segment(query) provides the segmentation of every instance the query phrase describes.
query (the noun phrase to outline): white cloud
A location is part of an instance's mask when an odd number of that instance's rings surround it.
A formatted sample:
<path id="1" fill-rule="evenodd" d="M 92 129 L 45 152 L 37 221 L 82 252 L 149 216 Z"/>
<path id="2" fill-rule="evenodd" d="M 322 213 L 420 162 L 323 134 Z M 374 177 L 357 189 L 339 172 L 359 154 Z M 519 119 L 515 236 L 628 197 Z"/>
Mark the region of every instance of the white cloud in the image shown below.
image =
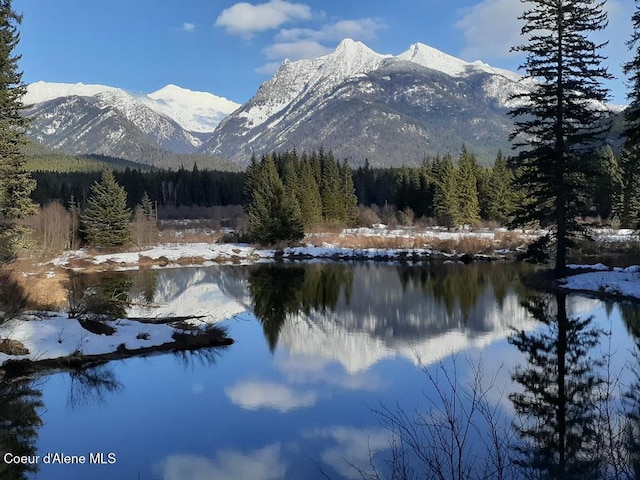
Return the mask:
<path id="1" fill-rule="evenodd" d="M 276 72 L 282 60 L 287 59 L 294 61 L 304 59 L 313 59 L 331 52 L 333 48 L 326 46 L 326 42 L 333 43 L 348 38 L 359 40 L 370 40 L 376 38 L 380 30 L 387 27 L 384 23 L 371 17 L 352 20 L 344 20 L 322 26 L 318 29 L 300 28 L 282 29 L 275 37 L 275 42 L 264 49 L 265 56 L 271 61 L 255 70 L 259 74 L 271 75 Z"/>
<path id="2" fill-rule="evenodd" d="M 279 62 L 269 62 L 255 69 L 255 72 L 262 75 L 271 76 L 276 73 L 278 69 L 281 65 L 283 63 Z"/>
<path id="3" fill-rule="evenodd" d="M 466 60 L 473 61 L 479 59 L 485 61 L 518 57 L 519 53 L 510 51 L 511 47 L 522 44 L 523 40 L 520 34 L 523 21 L 518 20 L 527 7 L 524 3 L 514 0 L 484 0 L 471 7 L 461 10 L 461 18 L 455 26 L 464 33 L 465 45 L 460 56 Z M 608 71 L 620 79 L 609 84 L 613 88 L 614 100 L 620 102 L 622 97 L 622 75 L 619 65 L 628 58 L 624 42 L 631 36 L 631 16 L 635 8 L 633 2 L 621 0 L 610 0 L 604 5 L 609 17 L 609 24 L 605 31 L 594 33 L 592 38 L 597 42 L 609 41 L 609 45 L 602 52 L 609 59 L 604 63 L 610 66 Z"/>
<path id="4" fill-rule="evenodd" d="M 387 27 L 382 21 L 371 18 L 363 18 L 352 20 L 344 20 L 331 24 L 324 25 L 319 29 L 298 28 L 286 29 L 282 29 L 278 34 L 276 39 L 284 42 L 291 42 L 303 40 L 314 40 L 319 42 L 326 41 L 339 41 L 347 38 L 351 38 L 357 40 L 369 40 L 377 38 L 378 32 Z"/>
<path id="5" fill-rule="evenodd" d="M 195 24 L 193 23 L 188 22 L 184 22 L 182 25 L 181 29 L 184 31 L 189 32 L 191 32 L 195 30 Z"/>
<path id="6" fill-rule="evenodd" d="M 303 41 L 284 43 L 276 43 L 264 49 L 265 54 L 268 59 L 282 59 L 286 58 L 293 60 L 316 58 L 328 53 L 333 50 L 312 40 L 301 40 Z"/>
<path id="7" fill-rule="evenodd" d="M 525 12 L 526 5 L 520 1 L 510 0 L 485 0 L 480 3 L 463 11 L 463 16 L 455 26 L 463 32 L 465 43 L 461 56 L 468 60 L 496 58 L 503 58 L 515 55 L 510 49 L 521 42 L 520 35 L 522 23 L 518 18 Z"/>
<path id="8" fill-rule="evenodd" d="M 221 12 L 216 21 L 215 26 L 225 28 L 228 33 L 248 38 L 257 33 L 277 28 L 286 23 L 297 20 L 308 20 L 313 16 L 310 7 L 304 4 L 290 2 L 283 0 L 270 0 L 269 2 L 256 5 L 245 2 L 237 3 Z"/>
<path id="9" fill-rule="evenodd" d="M 300 384 L 321 384 L 346 390 L 379 391 L 385 387 L 385 383 L 376 373 L 368 372 L 348 373 L 336 362 L 315 356 L 307 355 L 292 354 L 287 356 L 276 356 L 275 364 L 289 382 Z"/>
<path id="10" fill-rule="evenodd" d="M 284 413 L 295 409 L 313 406 L 317 400 L 317 394 L 314 392 L 297 392 L 286 386 L 274 383 L 266 382 L 244 382 L 224 390 L 226 394 L 234 404 L 249 410 L 268 409 L 274 409 Z"/>
<path id="11" fill-rule="evenodd" d="M 161 463 L 161 480 L 208 480 L 212 479 L 221 480 L 249 479 L 256 480 L 274 480 L 284 478 L 286 473 L 286 467 L 281 458 L 281 447 L 277 443 L 248 453 L 244 453 L 236 451 L 222 451 L 217 453 L 215 461 L 199 455 L 170 455 Z"/>
<path id="12" fill-rule="evenodd" d="M 338 426 L 310 431 L 305 433 L 306 438 L 318 438 L 329 439 L 334 445 L 323 450 L 321 454 L 322 461 L 337 470 L 343 477 L 356 479 L 363 478 L 355 467 L 366 471 L 370 468 L 371 456 L 382 450 L 389 448 L 390 436 L 389 432 L 383 428 L 371 429 L 362 429 Z"/>

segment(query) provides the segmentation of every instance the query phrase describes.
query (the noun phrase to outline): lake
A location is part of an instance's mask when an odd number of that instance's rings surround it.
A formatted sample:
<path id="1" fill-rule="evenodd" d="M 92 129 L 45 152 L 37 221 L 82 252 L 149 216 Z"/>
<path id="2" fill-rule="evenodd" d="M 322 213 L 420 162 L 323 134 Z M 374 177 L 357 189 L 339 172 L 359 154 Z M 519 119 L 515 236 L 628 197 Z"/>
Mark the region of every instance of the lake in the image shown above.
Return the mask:
<path id="1" fill-rule="evenodd" d="M 402 468 L 420 478 L 521 478 L 529 472 L 546 472 L 548 478 L 620 478 L 634 468 L 638 422 L 636 339 L 640 329 L 640 308 L 574 296 L 533 294 L 519 280 L 529 267 L 507 263 L 443 264 L 408 266 L 366 263 L 308 263 L 288 265 L 218 266 L 150 270 L 82 276 L 82 285 L 106 281 L 127 293 L 126 315 L 133 317 L 198 316 L 217 319 L 236 342 L 228 348 L 128 359 L 77 372 L 58 372 L 34 378 L 1 382 L 2 451 L 37 454 L 37 465 L 0 463 L 0 478 L 176 480 L 195 479 L 352 479 L 375 467 L 384 479 Z"/>

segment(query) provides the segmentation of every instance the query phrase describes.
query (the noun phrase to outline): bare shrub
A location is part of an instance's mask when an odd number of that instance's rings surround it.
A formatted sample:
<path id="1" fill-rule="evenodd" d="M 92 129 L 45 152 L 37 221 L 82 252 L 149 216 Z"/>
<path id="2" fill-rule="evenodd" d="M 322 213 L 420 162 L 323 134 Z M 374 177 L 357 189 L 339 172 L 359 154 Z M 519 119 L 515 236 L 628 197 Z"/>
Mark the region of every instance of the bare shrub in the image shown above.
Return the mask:
<path id="1" fill-rule="evenodd" d="M 159 237 L 155 218 L 151 218 L 143 212 L 142 206 L 137 206 L 135 210 L 133 223 L 131 228 L 133 235 L 133 242 L 140 248 L 151 245 L 157 242 Z"/>
<path id="2" fill-rule="evenodd" d="M 362 226 L 371 227 L 372 225 L 381 223 L 381 220 L 376 211 L 375 211 L 370 207 L 366 207 L 363 205 L 359 205 L 358 225 Z"/>
<path id="3" fill-rule="evenodd" d="M 400 225 L 407 226 L 413 226 L 415 219 L 415 213 L 411 208 L 407 207 L 398 213 L 398 220 Z"/>
<path id="4" fill-rule="evenodd" d="M 437 225 L 437 224 L 436 220 L 432 217 L 428 217 L 422 216 L 415 221 L 415 226 L 421 229 L 432 227 Z"/>
<path id="5" fill-rule="evenodd" d="M 445 239 L 434 237 L 431 238 L 428 243 L 431 248 L 447 253 L 463 253 L 474 254 L 476 253 L 489 254 L 493 253 L 494 249 L 493 241 L 490 238 L 466 235 L 454 238 L 445 238 Z"/>
<path id="6" fill-rule="evenodd" d="M 7 268 L 0 268 L 0 323 L 9 319 L 13 318 L 19 314 L 22 309 L 27 305 L 27 296 L 19 282 L 17 281 L 15 272 Z"/>
<path id="7" fill-rule="evenodd" d="M 374 410 L 382 424 L 391 434 L 390 446 L 392 458 L 386 463 L 388 471 L 383 471 L 374 465 L 374 455 L 371 455 L 370 471 L 353 466 L 363 479 L 373 480 L 390 479 L 414 479 L 423 478 L 443 480 L 504 479 L 513 478 L 513 467 L 509 458 L 509 449 L 513 436 L 509 420 L 500 406 L 500 402 L 491 400 L 495 395 L 497 372 L 490 378 L 486 379 L 481 365 L 467 356 L 466 363 L 471 371 L 471 379 L 466 383 L 462 383 L 458 370 L 458 359 L 453 355 L 451 368 L 440 362 L 433 370 L 420 363 L 433 394 L 424 393 L 424 404 L 409 412 L 398 405 L 394 408 L 383 406 Z"/>
<path id="8" fill-rule="evenodd" d="M 40 209 L 36 215 L 25 219 L 25 225 L 32 230 L 31 238 L 37 250 L 47 254 L 57 253 L 65 250 L 71 247 L 72 239 L 72 217 L 70 212 L 58 201 L 53 201 Z"/>
<path id="9" fill-rule="evenodd" d="M 514 231 L 495 231 L 494 234 L 494 244 L 497 248 L 504 249 L 513 249 L 513 248 L 526 246 L 528 242 L 527 240 L 523 239 L 519 233 Z"/>
<path id="10" fill-rule="evenodd" d="M 385 204 L 382 208 L 380 214 L 381 222 L 387 225 L 391 228 L 396 228 L 398 224 L 397 213 L 397 209 L 391 205 Z"/>

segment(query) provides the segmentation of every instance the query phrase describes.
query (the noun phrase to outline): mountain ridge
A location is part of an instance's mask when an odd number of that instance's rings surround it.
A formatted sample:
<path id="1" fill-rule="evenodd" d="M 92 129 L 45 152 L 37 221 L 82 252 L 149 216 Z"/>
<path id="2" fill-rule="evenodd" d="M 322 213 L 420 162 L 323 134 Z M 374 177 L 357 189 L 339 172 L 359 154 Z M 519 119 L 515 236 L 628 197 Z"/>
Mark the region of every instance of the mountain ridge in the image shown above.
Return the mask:
<path id="1" fill-rule="evenodd" d="M 423 44 L 415 43 L 400 55 L 379 54 L 360 42 L 344 39 L 334 52 L 312 60 L 285 61 L 271 79 L 264 82 L 250 100 L 222 121 L 200 150 L 246 164 L 254 153 L 259 155 L 270 151 L 295 148 L 299 150 L 331 149 L 338 158 L 347 158 L 354 166 L 368 161 L 377 166 L 420 163 L 425 156 L 457 152 L 464 145 L 477 152 L 485 163 L 491 162 L 498 150 L 510 149 L 509 136 L 514 124 L 505 114 L 512 105 L 511 95 L 526 90 L 527 84 L 520 75 L 479 62 L 466 62 Z"/>
<path id="2" fill-rule="evenodd" d="M 240 166 L 248 165 L 252 155 L 260 155 L 280 150 L 331 150 L 337 158 L 348 159 L 353 167 L 368 162 L 374 166 L 395 166 L 419 164 L 426 157 L 459 152 L 463 145 L 476 154 L 481 163 L 492 164 L 498 151 L 510 152 L 509 135 L 515 127 L 507 112 L 522 101 L 513 96 L 528 91 L 535 83 L 516 73 L 478 61 L 468 62 L 421 43 L 415 43 L 398 55 L 377 53 L 362 42 L 346 39 L 332 52 L 317 58 L 294 61 L 285 60 L 273 76 L 261 84 L 253 97 L 241 105 L 205 92 L 195 92 L 170 84 L 150 94 L 134 93 L 103 85 L 36 83 L 28 86 L 24 102 L 33 104 L 26 113 L 35 117 L 29 133 L 34 138 L 51 148 L 74 154 L 102 154 L 145 163 L 172 152 L 222 157 Z"/>

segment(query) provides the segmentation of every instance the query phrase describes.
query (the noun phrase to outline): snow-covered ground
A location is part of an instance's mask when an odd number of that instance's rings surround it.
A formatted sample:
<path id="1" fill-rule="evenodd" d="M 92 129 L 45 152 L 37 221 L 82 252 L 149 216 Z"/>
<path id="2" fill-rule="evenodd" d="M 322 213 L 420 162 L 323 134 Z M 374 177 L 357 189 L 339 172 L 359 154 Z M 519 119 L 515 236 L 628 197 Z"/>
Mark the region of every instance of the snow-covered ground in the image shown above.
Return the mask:
<path id="1" fill-rule="evenodd" d="M 142 251 L 132 252 L 91 255 L 85 250 L 70 251 L 51 261 L 56 266 L 69 267 L 74 268 L 74 261 L 83 260 L 84 264 L 77 269 L 84 269 L 87 261 L 97 266 L 107 266 L 122 269 L 132 269 L 149 260 L 166 264 L 185 264 L 192 260 L 194 264 L 220 263 L 246 264 L 272 260 L 277 257 L 286 258 L 312 258 L 327 259 L 332 258 L 375 259 L 384 258 L 392 260 L 402 255 L 416 255 L 421 257 L 430 255 L 435 252 L 429 249 L 396 249 L 368 248 L 358 249 L 337 247 L 330 244 L 319 246 L 290 247 L 279 251 L 271 249 L 258 249 L 246 244 L 187 243 L 157 245 Z"/>
<path id="2" fill-rule="evenodd" d="M 10 356 L 0 352 L 0 365 L 10 359 L 15 360 L 28 359 L 34 361 L 64 357 L 77 353 L 88 355 L 108 354 L 116 351 L 119 345 L 123 344 L 130 350 L 162 345 L 173 342 L 172 335 L 176 330 L 171 326 L 158 324 L 144 324 L 127 320 L 119 320 L 114 323 L 116 331 L 113 335 L 96 335 L 83 328 L 76 319 L 69 318 L 67 314 L 57 314 L 51 313 L 44 316 L 28 315 L 21 318 L 8 321 L 0 326 L 0 338 L 7 338 L 21 343 L 30 352 L 26 355 Z"/>
<path id="3" fill-rule="evenodd" d="M 562 286 L 567 289 L 572 290 L 597 293 L 601 293 L 637 299 L 640 299 L 640 266 L 632 266 L 625 268 L 614 267 L 612 269 L 601 264 L 594 265 L 572 265 L 571 268 L 588 268 L 595 271 L 569 276 L 561 281 Z"/>

